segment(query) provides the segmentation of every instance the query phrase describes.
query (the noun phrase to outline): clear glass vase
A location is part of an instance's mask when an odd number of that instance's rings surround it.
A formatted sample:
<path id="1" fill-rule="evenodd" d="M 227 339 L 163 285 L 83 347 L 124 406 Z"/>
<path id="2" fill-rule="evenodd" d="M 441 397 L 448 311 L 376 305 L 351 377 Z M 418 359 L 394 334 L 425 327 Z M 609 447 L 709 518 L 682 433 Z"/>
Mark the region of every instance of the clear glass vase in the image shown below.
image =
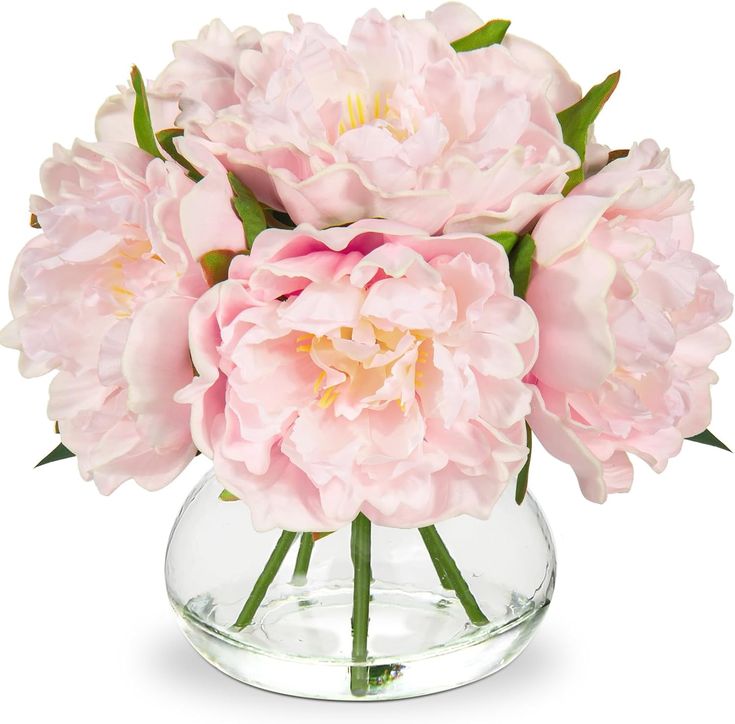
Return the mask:
<path id="1" fill-rule="evenodd" d="M 372 526 L 367 574 L 362 569 L 359 591 L 355 553 L 355 524 L 315 541 L 311 535 L 254 532 L 247 507 L 242 502 L 221 500 L 222 487 L 211 472 L 199 483 L 185 503 L 173 527 L 166 557 L 166 579 L 169 596 L 186 638 L 205 659 L 226 674 L 254 686 L 295 696 L 339 700 L 384 700 L 411 697 L 450 689 L 481 679 L 509 664 L 527 645 L 552 598 L 555 576 L 555 557 L 552 538 L 541 511 L 530 494 L 519 507 L 510 485 L 486 522 L 463 516 L 420 531 Z M 366 646 L 360 648 L 352 617 L 367 627 Z M 359 593 L 367 585 L 363 612 L 354 609 Z"/>

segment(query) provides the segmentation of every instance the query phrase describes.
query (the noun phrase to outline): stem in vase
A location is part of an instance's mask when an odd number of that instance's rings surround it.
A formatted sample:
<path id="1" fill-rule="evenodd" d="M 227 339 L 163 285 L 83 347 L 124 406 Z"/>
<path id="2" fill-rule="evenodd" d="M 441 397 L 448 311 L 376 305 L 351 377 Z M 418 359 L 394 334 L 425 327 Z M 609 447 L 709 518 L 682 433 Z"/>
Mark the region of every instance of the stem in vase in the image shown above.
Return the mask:
<path id="1" fill-rule="evenodd" d="M 432 563 L 436 571 L 442 587 L 448 590 L 453 590 L 453 586 L 440 558 L 438 551 L 421 531 L 423 529 L 419 529 L 429 554 Z"/>
<path id="2" fill-rule="evenodd" d="M 369 618 L 370 590 L 372 576 L 371 565 L 371 521 L 361 513 L 352 523 L 351 554 L 354 570 L 354 581 L 352 627 L 353 646 L 352 651 L 352 661 L 364 664 L 350 667 L 350 682 L 352 695 L 358 697 L 367 695 L 369 684 L 369 668 L 366 664 L 368 651 L 367 644 Z"/>
<path id="3" fill-rule="evenodd" d="M 301 534 L 301 538 L 293 575 L 291 583 L 296 586 L 303 586 L 306 582 L 314 545 L 314 538 L 312 533 L 306 532 Z"/>
<path id="4" fill-rule="evenodd" d="M 465 610 L 471 622 L 476 626 L 483 626 L 489 624 L 489 619 L 485 616 L 451 555 L 434 525 L 418 529 L 420 533 L 444 587 L 454 590 L 461 604 Z M 446 578 L 446 585 L 443 579 Z"/>
<path id="5" fill-rule="evenodd" d="M 236 621 L 232 628 L 239 631 L 252 623 L 253 618 L 264 598 L 267 591 L 281 567 L 298 533 L 283 531 L 274 549 Z"/>

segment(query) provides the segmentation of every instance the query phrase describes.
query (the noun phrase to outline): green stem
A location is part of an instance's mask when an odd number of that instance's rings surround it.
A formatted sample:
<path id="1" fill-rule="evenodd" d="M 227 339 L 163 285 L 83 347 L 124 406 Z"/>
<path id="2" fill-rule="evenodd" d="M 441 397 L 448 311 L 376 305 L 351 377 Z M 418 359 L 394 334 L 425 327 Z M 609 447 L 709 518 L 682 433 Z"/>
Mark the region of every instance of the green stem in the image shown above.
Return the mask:
<path id="1" fill-rule="evenodd" d="M 422 529 L 419 529 L 426 546 L 429 553 L 430 559 L 435 569 L 441 584 L 444 589 L 453 590 L 452 584 L 446 570 L 445 569 L 435 546 L 432 546 L 422 532 Z"/>
<path id="2" fill-rule="evenodd" d="M 367 644 L 369 617 L 371 575 L 371 522 L 361 513 L 352 523 L 351 554 L 354 570 L 354 580 L 352 630 L 353 641 L 352 654 L 353 662 L 367 662 Z M 369 683 L 369 667 L 364 665 L 350 667 L 351 691 L 354 696 L 359 697 L 367 695 Z"/>
<path id="3" fill-rule="evenodd" d="M 310 532 L 306 532 L 301 535 L 300 543 L 292 580 L 292 585 L 299 586 L 303 586 L 306 582 L 314 544 L 314 538 Z"/>
<path id="4" fill-rule="evenodd" d="M 276 576 L 297 535 L 293 532 L 283 531 L 275 547 L 262 572 L 256 582 L 251 593 L 246 602 L 233 627 L 237 630 L 241 630 L 252 623 L 253 618 L 264 598 L 266 593 Z"/>
<path id="5" fill-rule="evenodd" d="M 480 608 L 455 562 L 446 547 L 434 525 L 418 529 L 432 559 L 436 561 L 435 566 L 438 572 L 442 570 L 447 578 L 448 588 L 453 589 L 472 623 L 477 626 L 486 625 L 490 622 Z"/>

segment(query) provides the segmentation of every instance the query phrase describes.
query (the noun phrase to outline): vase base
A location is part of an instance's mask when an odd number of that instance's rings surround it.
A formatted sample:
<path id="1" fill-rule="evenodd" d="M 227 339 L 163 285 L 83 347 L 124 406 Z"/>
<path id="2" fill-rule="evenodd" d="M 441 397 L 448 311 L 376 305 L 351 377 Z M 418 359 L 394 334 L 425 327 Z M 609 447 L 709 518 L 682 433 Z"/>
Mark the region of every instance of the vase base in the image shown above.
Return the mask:
<path id="1" fill-rule="evenodd" d="M 388 700 L 414 697 L 452 689 L 481 679 L 508 665 L 522 652 L 546 612 L 547 604 L 534 606 L 528 600 L 506 610 L 507 615 L 479 628 L 467 622 L 467 615 L 451 592 L 445 598 L 434 593 L 393 588 L 377 583 L 373 586 L 370 608 L 370 657 L 367 663 L 356 665 L 367 668 L 367 692 L 356 695 L 351 689 L 351 675 L 356 667 L 350 655 L 351 637 L 349 622 L 352 598 L 352 581 L 343 581 L 322 590 L 282 583 L 251 625 L 239 631 L 220 623 L 232 620 L 240 602 L 230 605 L 215 604 L 212 596 L 198 596 L 183 607 L 173 604 L 185 636 L 202 657 L 227 675 L 261 689 L 301 697 L 332 700 Z"/>

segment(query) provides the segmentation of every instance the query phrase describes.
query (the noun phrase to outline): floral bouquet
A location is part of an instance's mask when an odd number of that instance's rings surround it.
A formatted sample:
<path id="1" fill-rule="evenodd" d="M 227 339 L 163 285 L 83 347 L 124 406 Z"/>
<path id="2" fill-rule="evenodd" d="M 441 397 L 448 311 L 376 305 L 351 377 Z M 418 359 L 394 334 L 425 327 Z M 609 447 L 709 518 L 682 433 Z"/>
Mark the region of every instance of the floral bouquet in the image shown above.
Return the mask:
<path id="1" fill-rule="evenodd" d="M 330 698 L 393 698 L 449 688 L 494 672 L 521 652 L 550 601 L 554 579 L 553 544 L 540 512 L 527 492 L 533 438 L 572 469 L 586 498 L 598 503 L 632 484 L 631 453 L 661 472 L 687 439 L 725 448 L 709 430 L 712 362 L 730 343 L 720 323 L 732 312 L 732 297 L 713 263 L 692 251 L 691 184 L 675 175 L 666 152 L 650 139 L 613 152 L 594 138 L 592 125 L 619 82 L 615 72 L 584 94 L 554 58 L 536 44 L 508 34 L 508 20 L 483 21 L 465 6 L 450 2 L 420 20 L 386 19 L 375 10 L 358 19 L 345 46 L 315 24 L 291 17 L 292 32 L 231 31 L 215 20 L 194 40 L 175 43 L 173 62 L 151 83 L 133 66 L 129 84 L 100 108 L 96 141 L 56 148 L 41 170 L 43 195 L 31 198 L 31 225 L 40 231 L 21 251 L 10 282 L 13 320 L 2 333 L 2 344 L 19 350 L 23 376 L 53 372 L 48 412 L 62 441 L 42 464 L 75 455 L 81 475 L 107 495 L 130 478 L 151 491 L 169 484 L 201 452 L 215 467 L 185 505 L 172 535 L 167 566 L 169 592 L 188 638 L 207 659 L 235 677 L 274 690 Z"/>

